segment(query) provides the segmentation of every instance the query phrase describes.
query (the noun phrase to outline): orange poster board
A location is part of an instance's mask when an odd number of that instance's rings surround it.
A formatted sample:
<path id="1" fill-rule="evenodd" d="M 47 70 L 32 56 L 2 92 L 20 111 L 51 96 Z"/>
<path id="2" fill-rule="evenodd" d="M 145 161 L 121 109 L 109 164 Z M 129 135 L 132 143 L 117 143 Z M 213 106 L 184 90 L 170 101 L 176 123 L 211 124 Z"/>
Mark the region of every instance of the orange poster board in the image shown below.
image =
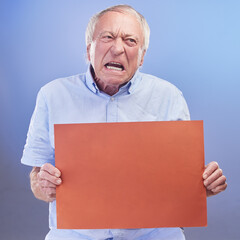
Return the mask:
<path id="1" fill-rule="evenodd" d="M 55 124 L 55 156 L 56 166 L 62 173 L 63 182 L 57 189 L 57 227 L 61 229 L 80 229 L 141 228 L 206 226 L 207 222 L 206 199 L 206 192 L 203 185 L 202 174 L 204 170 L 204 154 L 203 121 L 169 121 L 165 122 L 104 123 L 76 124 Z"/>

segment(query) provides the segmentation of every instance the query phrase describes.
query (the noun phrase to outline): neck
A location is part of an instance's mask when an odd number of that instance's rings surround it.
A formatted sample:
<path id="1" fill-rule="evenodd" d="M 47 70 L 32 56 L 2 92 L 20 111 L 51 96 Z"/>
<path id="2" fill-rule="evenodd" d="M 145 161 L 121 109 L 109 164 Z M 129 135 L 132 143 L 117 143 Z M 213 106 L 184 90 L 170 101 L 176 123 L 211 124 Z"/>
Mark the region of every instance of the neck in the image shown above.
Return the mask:
<path id="1" fill-rule="evenodd" d="M 103 92 L 111 96 L 112 96 L 118 92 L 120 87 L 118 84 L 118 86 L 114 85 L 110 85 L 106 84 L 102 81 L 100 80 L 102 79 L 95 78 L 95 81 L 99 89 Z"/>
<path id="2" fill-rule="evenodd" d="M 98 78 L 96 76 L 93 68 L 91 64 L 90 68 L 92 76 L 99 89 L 103 92 L 111 96 L 112 96 L 118 92 L 120 87 L 121 87 L 126 84 L 127 83 L 125 83 L 121 85 L 110 85 L 105 83 L 105 82 Z"/>

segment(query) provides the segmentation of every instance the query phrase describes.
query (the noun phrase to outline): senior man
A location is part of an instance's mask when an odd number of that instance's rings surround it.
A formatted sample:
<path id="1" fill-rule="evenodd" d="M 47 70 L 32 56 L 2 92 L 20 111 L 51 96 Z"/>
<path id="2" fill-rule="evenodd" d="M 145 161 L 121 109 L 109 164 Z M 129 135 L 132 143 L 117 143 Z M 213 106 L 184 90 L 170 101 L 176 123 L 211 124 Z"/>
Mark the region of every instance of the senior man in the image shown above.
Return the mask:
<path id="1" fill-rule="evenodd" d="M 140 73 L 138 69 L 143 63 L 144 57 L 148 47 L 150 31 L 147 23 L 143 16 L 127 5 L 118 5 L 104 10 L 91 18 L 86 31 L 87 56 L 90 64 L 86 73 L 56 80 L 47 84 L 39 91 L 36 106 L 30 124 L 27 140 L 21 163 L 33 166 L 30 176 L 31 188 L 36 198 L 50 203 L 49 214 L 49 222 L 50 230 L 45 239 L 50 240 L 69 239 L 73 240 L 82 239 L 97 240 L 104 239 L 136 239 L 156 240 L 171 239 L 180 240 L 185 239 L 182 230 L 178 228 L 134 229 L 109 229 L 87 230 L 62 230 L 56 228 L 56 186 L 61 184 L 61 172 L 54 165 L 54 136 L 53 125 L 59 123 L 85 123 L 108 122 L 153 121 L 190 120 L 188 108 L 181 92 L 174 86 L 166 81 L 150 75 Z M 216 162 L 212 162 L 206 166 L 203 176 L 203 180 L 208 196 L 214 195 L 226 189 L 226 179 Z"/>

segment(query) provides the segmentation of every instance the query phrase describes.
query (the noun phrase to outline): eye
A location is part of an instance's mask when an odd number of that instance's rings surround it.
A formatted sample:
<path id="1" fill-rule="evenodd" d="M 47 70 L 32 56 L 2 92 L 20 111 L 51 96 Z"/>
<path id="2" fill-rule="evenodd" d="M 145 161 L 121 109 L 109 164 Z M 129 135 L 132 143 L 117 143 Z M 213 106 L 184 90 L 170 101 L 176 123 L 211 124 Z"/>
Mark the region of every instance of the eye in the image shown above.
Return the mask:
<path id="1" fill-rule="evenodd" d="M 113 38 L 113 36 L 109 34 L 105 34 L 107 35 L 104 35 L 101 37 L 102 41 L 107 42 L 111 41 Z"/>
<path id="2" fill-rule="evenodd" d="M 133 38 L 126 38 L 125 41 L 128 45 L 132 47 L 137 45 L 137 41 Z"/>

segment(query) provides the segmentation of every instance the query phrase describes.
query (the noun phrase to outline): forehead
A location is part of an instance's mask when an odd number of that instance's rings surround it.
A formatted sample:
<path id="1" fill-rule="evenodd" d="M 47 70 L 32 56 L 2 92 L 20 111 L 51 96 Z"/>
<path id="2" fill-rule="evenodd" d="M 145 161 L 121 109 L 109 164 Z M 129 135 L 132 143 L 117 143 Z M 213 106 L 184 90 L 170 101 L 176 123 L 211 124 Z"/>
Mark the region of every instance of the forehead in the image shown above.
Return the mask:
<path id="1" fill-rule="evenodd" d="M 129 13 L 115 12 L 111 11 L 106 13 L 102 16 L 101 16 L 96 24 L 95 30 L 94 33 L 94 38 L 98 36 L 103 32 L 111 32 L 117 34 L 121 34 L 134 35 L 142 39 L 143 33 L 141 25 L 135 15 Z"/>

